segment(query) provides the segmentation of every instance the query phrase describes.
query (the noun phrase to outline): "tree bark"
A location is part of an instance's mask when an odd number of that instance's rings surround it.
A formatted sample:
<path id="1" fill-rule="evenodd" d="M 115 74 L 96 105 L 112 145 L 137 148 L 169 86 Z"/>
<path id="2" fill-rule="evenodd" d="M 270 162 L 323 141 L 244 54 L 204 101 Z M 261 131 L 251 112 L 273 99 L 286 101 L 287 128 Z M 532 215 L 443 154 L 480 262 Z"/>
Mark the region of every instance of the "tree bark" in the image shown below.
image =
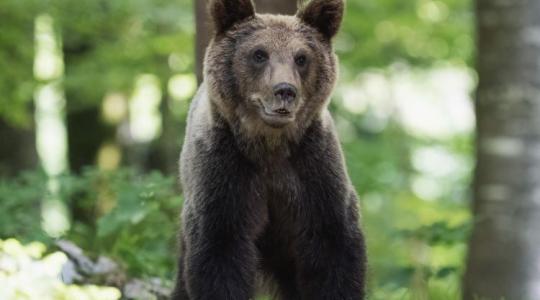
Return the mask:
<path id="1" fill-rule="evenodd" d="M 296 12 L 297 8 L 297 0 L 255 0 L 256 11 L 259 13 L 282 14 L 292 15 Z"/>
<path id="2" fill-rule="evenodd" d="M 474 227 L 470 241 L 467 268 L 464 280 L 464 299 L 507 299 L 536 300 L 540 298 L 540 85 L 540 0 L 520 0 L 506 1 L 476 0 L 478 46 L 477 68 L 479 76 L 476 107 L 477 119 L 477 163 L 474 188 Z"/>
<path id="3" fill-rule="evenodd" d="M 196 56 L 195 71 L 199 85 L 203 79 L 203 62 L 206 48 L 211 37 L 212 27 L 208 14 L 207 5 L 207 1 L 195 0 L 194 1 L 196 28 Z M 297 9 L 297 0 L 254 0 L 257 13 L 287 14 L 291 15 L 295 13 Z"/>
<path id="4" fill-rule="evenodd" d="M 195 44 L 196 48 L 195 59 L 195 72 L 197 77 L 197 81 L 200 85 L 203 79 L 203 64 L 205 53 L 206 48 L 210 40 L 211 25 L 208 13 L 207 6 L 207 1 L 194 0 L 196 33 L 196 39 Z"/>

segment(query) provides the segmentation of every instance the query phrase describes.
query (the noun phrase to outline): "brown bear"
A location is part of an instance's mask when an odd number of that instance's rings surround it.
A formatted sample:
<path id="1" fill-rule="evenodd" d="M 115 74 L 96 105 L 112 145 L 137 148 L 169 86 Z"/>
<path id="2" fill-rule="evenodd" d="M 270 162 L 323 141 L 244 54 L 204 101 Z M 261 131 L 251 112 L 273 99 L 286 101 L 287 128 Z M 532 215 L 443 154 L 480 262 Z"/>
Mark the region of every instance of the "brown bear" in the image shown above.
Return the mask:
<path id="1" fill-rule="evenodd" d="M 207 50 L 204 73 L 205 80 L 191 104 L 185 141 L 181 155 L 180 169 L 185 201 L 182 215 L 181 248 L 176 286 L 172 297 L 176 300 L 254 299 L 262 281 L 276 299 L 364 299 L 365 264 L 366 260 L 364 240 L 358 224 L 357 197 L 347 173 L 342 152 L 327 105 L 336 80 L 337 59 L 332 48 L 332 39 L 339 29 L 344 9 L 343 0 L 312 0 L 294 16 L 256 14 L 251 0 L 210 0 L 210 10 L 216 33 Z"/>

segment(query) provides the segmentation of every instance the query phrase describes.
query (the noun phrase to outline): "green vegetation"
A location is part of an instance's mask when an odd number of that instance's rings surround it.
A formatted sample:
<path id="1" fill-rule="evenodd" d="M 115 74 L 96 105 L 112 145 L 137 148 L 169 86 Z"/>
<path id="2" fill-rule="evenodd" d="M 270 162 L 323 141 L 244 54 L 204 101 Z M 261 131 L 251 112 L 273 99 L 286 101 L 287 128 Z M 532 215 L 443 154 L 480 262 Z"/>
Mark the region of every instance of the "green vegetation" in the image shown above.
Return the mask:
<path id="1" fill-rule="evenodd" d="M 63 237 L 70 240 L 96 256 L 100 254 L 115 258 L 124 265 L 132 275 L 142 276 L 149 275 L 171 278 L 174 264 L 175 234 L 178 226 L 178 217 L 181 206 L 180 193 L 174 189 L 175 183 L 173 178 L 166 178 L 156 172 L 145 175 L 138 175 L 128 170 L 121 170 L 114 172 L 102 172 L 92 169 L 86 169 L 81 176 L 66 175 L 60 178 L 61 200 L 70 208 L 72 225 L 70 231 Z M 53 241 L 41 228 L 40 204 L 46 192 L 46 177 L 39 173 L 24 173 L 21 178 L 0 182 L 0 210 L 3 214 L 0 223 L 0 237 L 15 237 L 24 242 L 39 240 L 49 246 Z"/>

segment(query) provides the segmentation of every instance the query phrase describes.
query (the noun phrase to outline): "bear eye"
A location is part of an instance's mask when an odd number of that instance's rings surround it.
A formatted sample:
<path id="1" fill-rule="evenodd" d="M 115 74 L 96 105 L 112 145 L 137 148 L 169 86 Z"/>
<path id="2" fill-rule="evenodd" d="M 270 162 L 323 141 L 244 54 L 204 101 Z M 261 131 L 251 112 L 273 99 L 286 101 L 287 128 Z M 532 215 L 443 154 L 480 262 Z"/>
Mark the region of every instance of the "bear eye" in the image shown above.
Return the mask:
<path id="1" fill-rule="evenodd" d="M 253 58 L 254 62 L 260 64 L 266 62 L 268 59 L 268 53 L 267 53 L 263 50 L 256 50 L 253 54 Z"/>
<path id="2" fill-rule="evenodd" d="M 299 55 L 295 57 L 295 61 L 296 65 L 300 67 L 304 67 L 306 65 L 307 61 L 307 57 L 304 55 Z"/>

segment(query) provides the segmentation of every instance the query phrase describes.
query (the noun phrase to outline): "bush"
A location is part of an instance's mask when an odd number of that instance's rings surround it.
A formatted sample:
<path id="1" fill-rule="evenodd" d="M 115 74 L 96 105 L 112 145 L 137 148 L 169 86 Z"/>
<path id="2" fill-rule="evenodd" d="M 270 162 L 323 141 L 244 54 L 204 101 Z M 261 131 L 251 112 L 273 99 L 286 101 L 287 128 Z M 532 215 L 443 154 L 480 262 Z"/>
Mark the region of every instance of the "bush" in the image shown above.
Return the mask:
<path id="1" fill-rule="evenodd" d="M 182 201 L 174 179 L 165 177 L 157 172 L 143 175 L 131 170 L 120 170 L 112 172 L 102 172 L 89 167 L 80 175 L 65 175 L 58 178 L 60 189 L 58 196 L 70 211 L 71 227 L 62 237 L 73 241 L 94 256 L 107 255 L 120 262 L 130 274 L 139 276 L 146 275 L 172 278 L 173 268 L 176 255 L 176 241 L 175 237 Z M 41 226 L 41 203 L 47 193 L 47 178 L 40 172 L 30 172 L 10 181 L 0 181 L 0 238 L 16 237 L 24 241 L 38 240 L 50 244 L 52 239 L 46 235 Z"/>

